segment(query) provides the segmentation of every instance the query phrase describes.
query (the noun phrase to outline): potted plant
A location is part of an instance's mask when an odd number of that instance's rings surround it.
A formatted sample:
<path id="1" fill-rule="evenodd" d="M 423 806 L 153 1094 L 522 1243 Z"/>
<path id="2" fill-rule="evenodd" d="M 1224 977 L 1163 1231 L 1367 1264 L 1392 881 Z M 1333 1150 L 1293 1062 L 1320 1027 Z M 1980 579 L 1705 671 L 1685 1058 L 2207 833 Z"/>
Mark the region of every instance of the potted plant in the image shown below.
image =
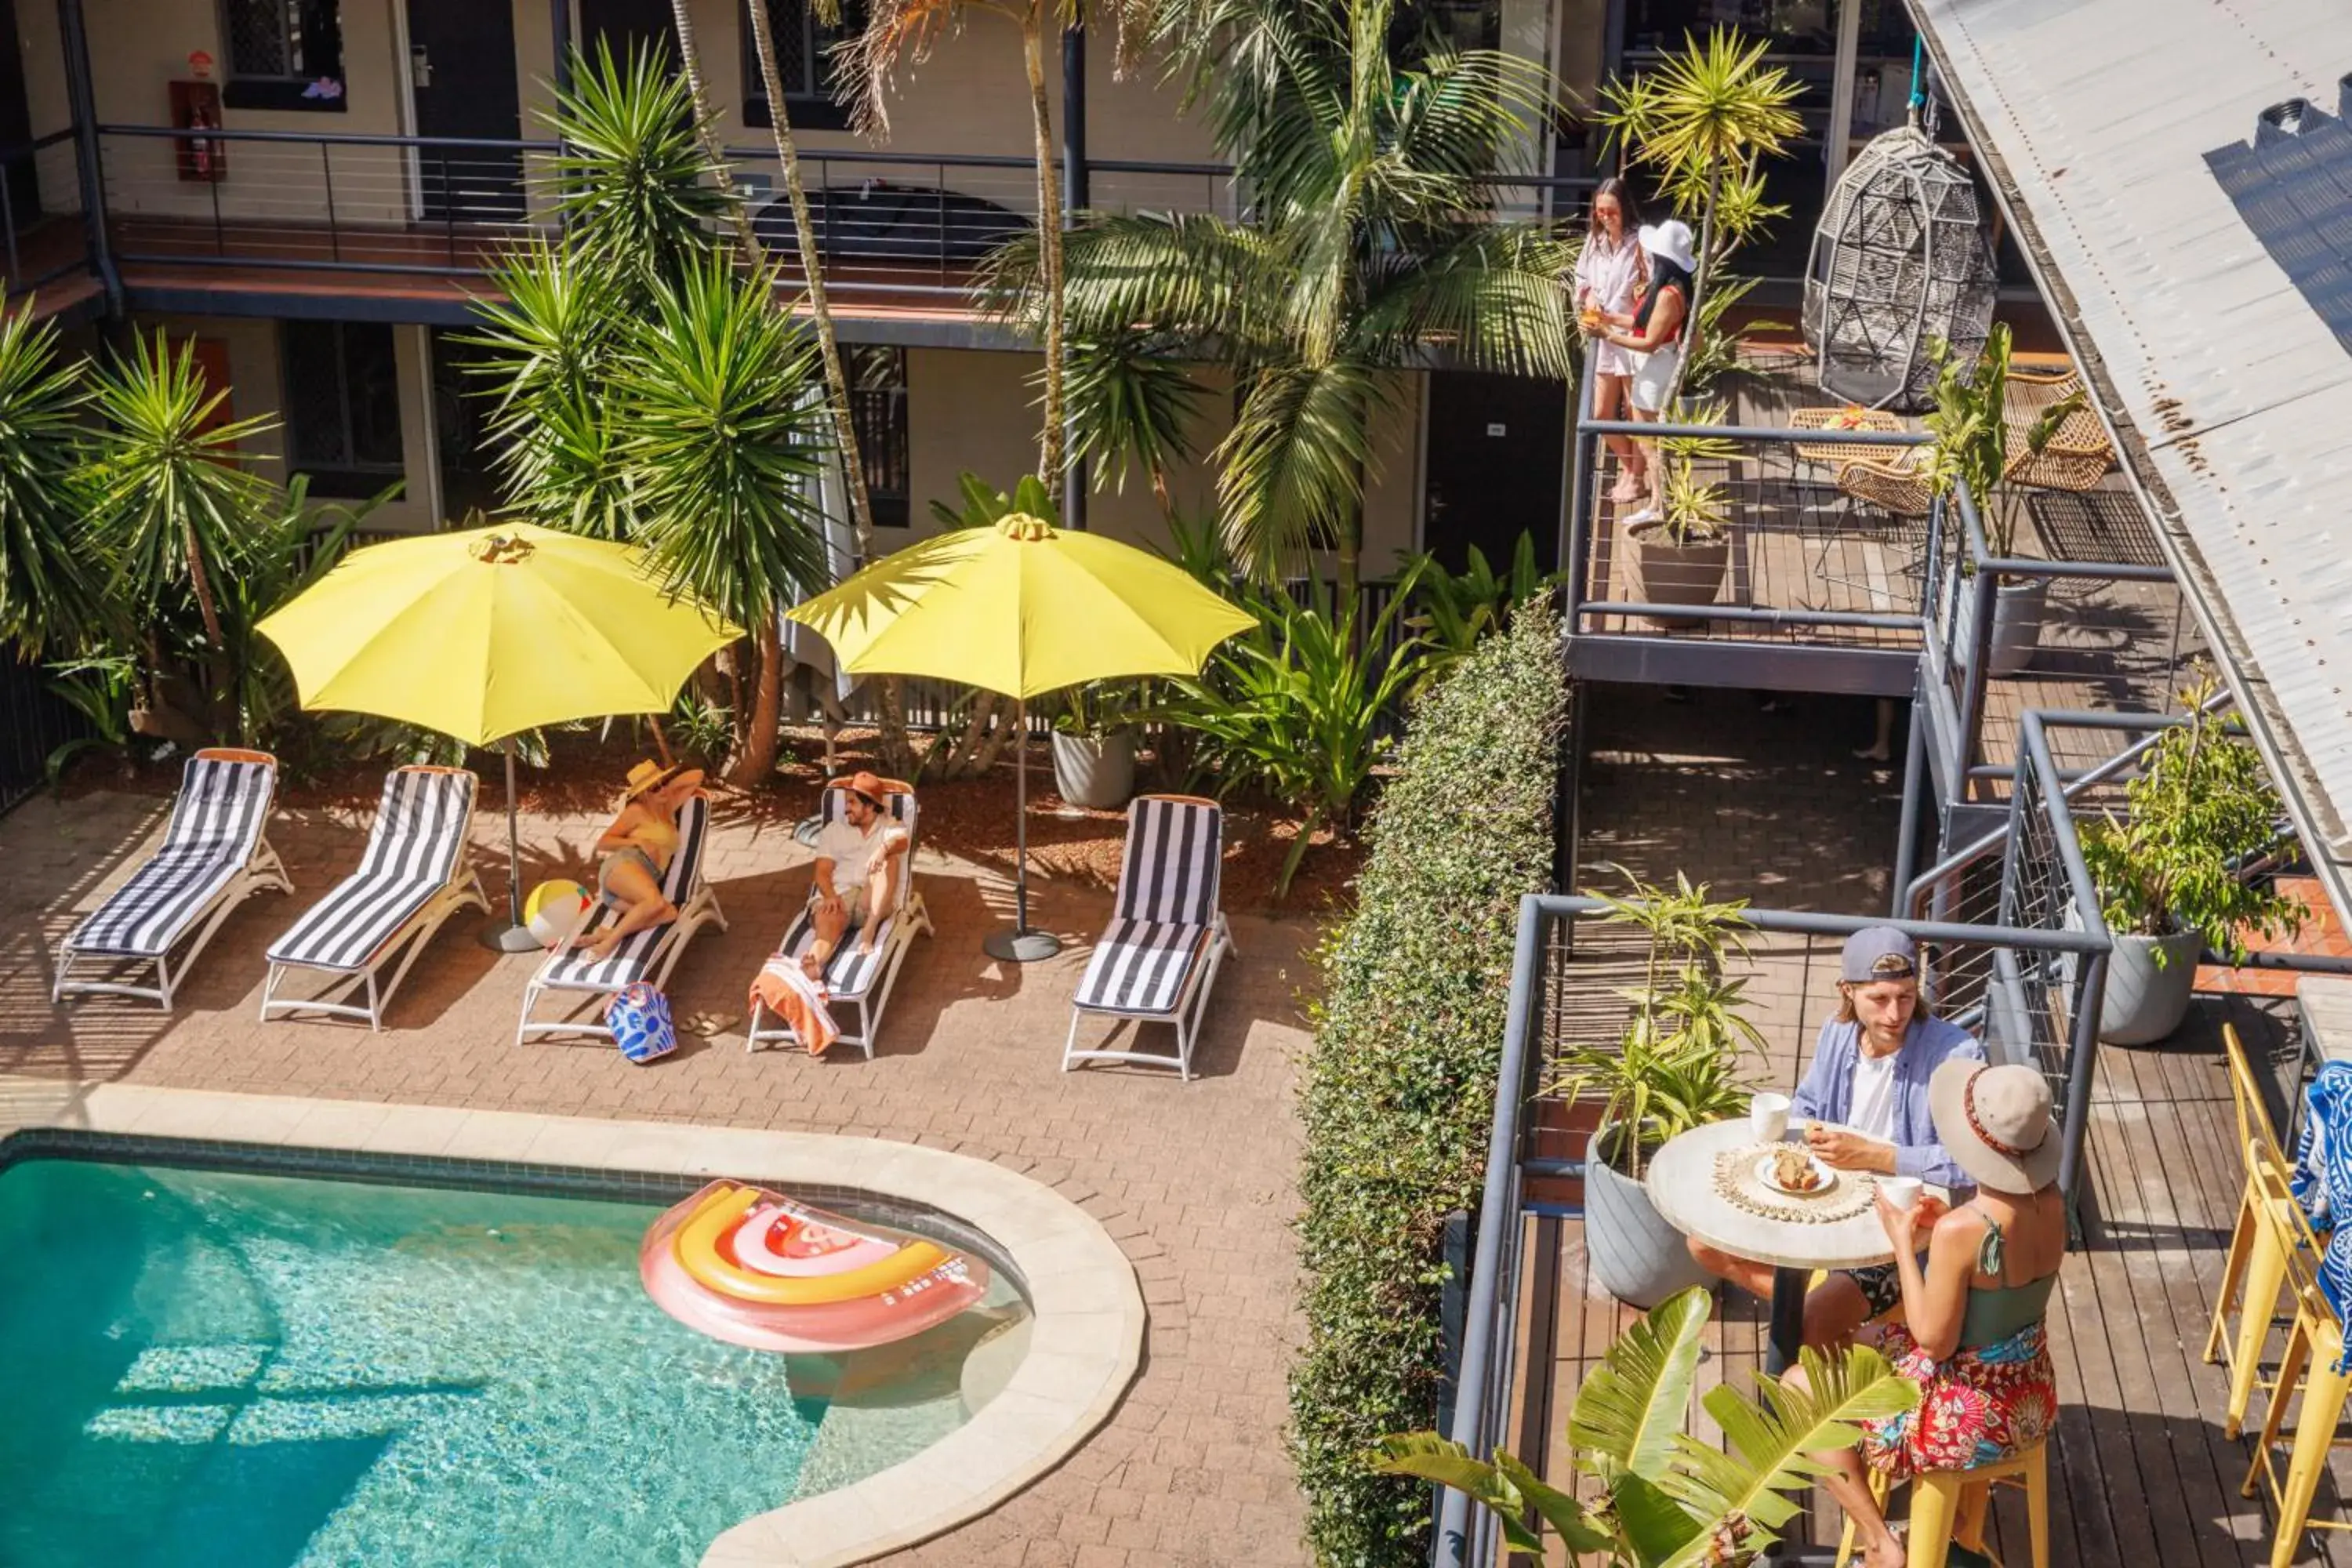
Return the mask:
<path id="1" fill-rule="evenodd" d="M 1934 439 L 1928 450 L 1929 473 L 1937 495 L 1947 498 L 1963 482 L 1978 510 L 1989 550 L 1995 559 L 2016 559 L 2019 527 L 2028 503 L 2022 488 L 2007 480 L 2012 463 L 2005 405 L 2013 341 L 2008 325 L 1996 322 L 1975 365 L 1959 363 L 1948 342 L 1938 342 L 1932 349 L 1938 367 L 1935 408 L 1924 420 Z M 1992 675 L 2015 675 L 2032 666 L 2047 616 L 2048 577 L 2009 575 L 1997 579 L 1986 669 Z M 2022 434 L 2024 457 L 2040 456 L 2064 420 L 2081 405 L 2081 393 L 2053 403 Z M 1956 609 L 1959 647 L 1973 649 L 1975 597 L 1963 584 Z M 1964 546 L 1960 553 L 1964 575 L 1975 570 Z M 1956 512 L 1948 526 L 1959 527 Z"/>
<path id="2" fill-rule="evenodd" d="M 1549 1485 L 1506 1450 L 1486 1462 L 1434 1432 L 1386 1436 L 1370 1460 L 1373 1469 L 1457 1489 L 1495 1515 L 1506 1551 L 1516 1559 L 1604 1563 L 1613 1568 L 1686 1568 L 1755 1561 L 1805 1509 L 1807 1494 L 1822 1471 L 1814 1455 L 1857 1441 L 1857 1423 L 1911 1412 L 1919 1400 L 1919 1385 L 1897 1373 L 1878 1350 L 1864 1344 L 1832 1354 L 1803 1350 L 1804 1393 L 1774 1379 L 1763 1401 L 1724 1384 L 1701 1401 L 1717 1426 L 1738 1435 L 1728 1448 L 1696 1441 L 1681 1431 L 1696 1386 L 1712 1302 L 1706 1291 L 1678 1294 L 1618 1335 L 1578 1391 L 1565 1433 L 1574 1473 Z"/>
<path id="3" fill-rule="evenodd" d="M 2282 806 L 2252 745 L 2228 732 L 2222 717 L 2205 710 L 2214 687 L 2210 676 L 2188 694 L 2189 719 L 2160 735 L 2140 773 L 2125 785 L 2126 811 L 2084 825 L 2080 842 L 2113 942 L 2103 996 L 2100 1038 L 2112 1044 L 2142 1045 L 2169 1037 L 2188 1012 L 2199 957 L 2206 948 L 2237 958 L 2243 955 L 2240 934 L 2249 929 L 2269 935 L 2299 931 L 2306 912 L 2302 903 L 2249 875 L 2255 864 L 2292 840 L 2282 826 Z"/>
<path id="4" fill-rule="evenodd" d="M 1133 792 L 1135 765 L 1135 716 L 1139 699 L 1134 682 L 1099 679 L 1067 688 L 1054 722 L 1052 751 L 1057 791 L 1072 805 L 1098 809 L 1124 807 Z"/>
<path id="5" fill-rule="evenodd" d="M 1709 437 L 1667 436 L 1656 442 L 1663 479 L 1659 516 L 1630 526 L 1636 594 L 1646 603 L 1698 606 L 1715 603 L 1727 574 L 1730 544 L 1729 494 L 1727 485 L 1700 479 L 1698 464 L 1729 460 L 1738 454 L 1730 442 Z M 1705 426 L 1722 424 L 1727 416 L 1720 403 L 1676 405 L 1671 424 Z"/>
<path id="6" fill-rule="evenodd" d="M 1585 1163 L 1586 1239 L 1591 1278 L 1620 1300 L 1645 1309 L 1707 1279 L 1690 1258 L 1682 1234 L 1657 1214 L 1644 1185 L 1648 1159 L 1671 1138 L 1696 1126 L 1745 1114 L 1749 1093 L 1737 1076 L 1739 1057 L 1763 1046 L 1759 1033 L 1743 1013 L 1745 980 L 1724 980 L 1718 963 L 1726 945 L 1743 952 L 1744 901 L 1717 902 L 1679 873 L 1672 892 L 1632 879 L 1628 898 L 1600 896 L 1609 906 L 1608 923 L 1635 926 L 1646 939 L 1643 982 L 1623 993 L 1633 1005 L 1624 1035 L 1617 1043 L 1575 1047 L 1562 1060 L 1549 1092 L 1572 1100 L 1592 1098 L 1601 1108 Z"/>

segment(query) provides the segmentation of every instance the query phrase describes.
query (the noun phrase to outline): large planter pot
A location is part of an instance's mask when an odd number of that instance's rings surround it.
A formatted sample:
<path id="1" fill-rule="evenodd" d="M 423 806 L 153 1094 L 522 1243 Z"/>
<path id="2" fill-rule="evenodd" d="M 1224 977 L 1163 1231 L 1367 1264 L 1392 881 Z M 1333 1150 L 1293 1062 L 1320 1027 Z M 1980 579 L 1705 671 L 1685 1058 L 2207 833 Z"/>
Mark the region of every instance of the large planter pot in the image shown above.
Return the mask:
<path id="1" fill-rule="evenodd" d="M 1052 751 L 1057 790 L 1063 799 L 1072 805 L 1095 809 L 1112 809 L 1126 805 L 1134 790 L 1135 739 L 1132 731 L 1120 731 L 1099 739 L 1055 732 L 1052 736 Z"/>
<path id="2" fill-rule="evenodd" d="M 1995 589 L 1993 620 L 1987 658 L 1988 673 L 1996 676 L 2014 675 L 2028 669 L 2037 655 L 2047 614 L 2048 579 L 2037 577 L 2001 584 Z M 1957 620 L 1960 648 L 1973 650 L 1975 598 L 1968 584 L 1961 584 Z"/>
<path id="3" fill-rule="evenodd" d="M 1716 602 L 1727 574 L 1730 542 L 1727 537 L 1676 545 L 1663 536 L 1663 524 L 1642 524 L 1630 531 L 1635 586 L 1638 596 L 1645 603 L 1678 605 L 1706 605 Z M 1672 629 L 1694 625 L 1678 619 L 1672 623 L 1656 623 Z"/>
<path id="4" fill-rule="evenodd" d="M 2194 977 L 2202 946 L 2200 935 L 2193 931 L 2158 937 L 2116 934 L 2104 987 L 2099 1037 L 2105 1043 L 2129 1046 L 2145 1045 L 2166 1038 L 2180 1026 L 2191 1004 Z"/>
<path id="5" fill-rule="evenodd" d="M 1601 1155 L 1613 1142 L 1613 1129 L 1605 1128 L 1591 1141 L 1585 1170 L 1585 1237 L 1591 1279 L 1615 1298 L 1645 1311 L 1690 1287 L 1708 1285 L 1713 1279 L 1690 1258 L 1683 1234 L 1662 1217 L 1653 1205 L 1644 1185 L 1608 1166 Z"/>

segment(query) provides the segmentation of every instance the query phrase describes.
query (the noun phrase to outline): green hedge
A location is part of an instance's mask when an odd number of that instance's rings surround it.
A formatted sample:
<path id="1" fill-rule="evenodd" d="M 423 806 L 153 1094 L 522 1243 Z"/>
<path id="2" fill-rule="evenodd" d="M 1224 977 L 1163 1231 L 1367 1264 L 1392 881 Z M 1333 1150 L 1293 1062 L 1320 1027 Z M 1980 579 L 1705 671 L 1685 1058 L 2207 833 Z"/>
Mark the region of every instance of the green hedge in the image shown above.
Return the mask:
<path id="1" fill-rule="evenodd" d="M 1444 679 L 1412 710 L 1398 763 L 1367 828 L 1371 848 L 1359 882 L 1356 910 L 1321 952 L 1324 987 L 1301 1097 L 1306 1135 L 1299 1228 L 1307 1342 L 1291 1379 L 1291 1447 L 1308 1507 L 1308 1540 L 1325 1568 L 1402 1568 L 1425 1560 L 1430 1493 L 1421 1483 L 1371 1475 L 1363 1456 L 1381 1435 L 1432 1426 L 1440 1382 L 1441 1228 L 1449 1211 L 1478 1206 L 1520 897 L 1547 887 L 1552 844 L 1552 792 L 1567 698 L 1557 614 L 1532 603 Z"/>

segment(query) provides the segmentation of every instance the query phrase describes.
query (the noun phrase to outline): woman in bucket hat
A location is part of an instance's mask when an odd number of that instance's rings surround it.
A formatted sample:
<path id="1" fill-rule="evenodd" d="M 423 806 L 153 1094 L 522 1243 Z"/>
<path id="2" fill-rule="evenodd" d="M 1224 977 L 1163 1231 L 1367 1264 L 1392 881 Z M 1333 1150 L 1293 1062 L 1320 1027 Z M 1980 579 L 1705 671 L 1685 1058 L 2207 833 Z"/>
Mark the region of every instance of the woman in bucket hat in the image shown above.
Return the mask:
<path id="1" fill-rule="evenodd" d="M 1914 1412 L 1864 1424 L 1860 1447 L 1820 1457 L 1835 1470 L 1824 1484 L 1854 1521 L 1867 1568 L 1898 1568 L 1906 1553 L 1866 1485 L 1865 1463 L 1898 1481 L 1923 1471 L 1966 1471 L 2000 1461 L 2046 1439 L 2057 1414 L 2056 1387 L 2043 1323 L 2068 1240 L 2066 1205 L 2056 1182 L 2062 1146 L 2046 1080 L 2032 1068 L 1954 1060 L 1935 1071 L 1928 1095 L 1944 1147 L 1977 1188 L 1972 1200 L 1935 1220 L 1924 1262 L 1915 1256 L 1919 1211 L 1878 1194 L 1877 1212 L 1895 1252 L 1905 1309 L 1904 1321 L 1885 1328 L 1880 1345 L 1897 1373 L 1919 1384 L 1921 1399 Z"/>

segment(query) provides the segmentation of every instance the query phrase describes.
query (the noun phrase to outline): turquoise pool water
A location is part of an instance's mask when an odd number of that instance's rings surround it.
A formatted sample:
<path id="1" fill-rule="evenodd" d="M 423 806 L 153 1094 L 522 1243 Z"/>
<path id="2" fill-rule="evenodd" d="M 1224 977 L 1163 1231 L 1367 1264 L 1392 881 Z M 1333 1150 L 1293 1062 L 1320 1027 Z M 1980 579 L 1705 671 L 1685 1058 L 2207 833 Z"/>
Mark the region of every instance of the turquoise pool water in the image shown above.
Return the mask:
<path id="1" fill-rule="evenodd" d="M 5 1568 L 276 1568 L 282 1564 L 646 1565 L 695 1563 L 715 1535 L 748 1516 L 906 1458 L 963 1419 L 956 1380 L 964 1351 L 1016 1307 L 978 1310 L 908 1345 L 835 1361 L 740 1351 L 677 1324 L 643 1295 L 635 1255 L 654 1205 L 39 1159 L 0 1169 L 0 1563 Z"/>

